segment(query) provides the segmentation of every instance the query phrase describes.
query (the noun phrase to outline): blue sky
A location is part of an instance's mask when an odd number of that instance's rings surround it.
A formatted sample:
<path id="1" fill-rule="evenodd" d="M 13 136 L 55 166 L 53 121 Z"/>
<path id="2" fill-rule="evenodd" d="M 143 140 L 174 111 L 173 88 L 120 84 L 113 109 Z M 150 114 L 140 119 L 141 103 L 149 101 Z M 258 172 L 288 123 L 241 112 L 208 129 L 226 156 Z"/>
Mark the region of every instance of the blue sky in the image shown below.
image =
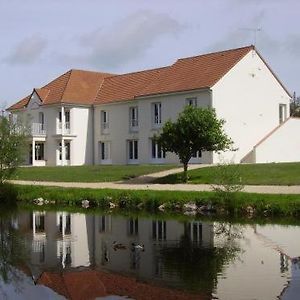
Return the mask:
<path id="1" fill-rule="evenodd" d="M 0 109 L 29 94 L 34 87 L 39 87 L 72 68 L 92 70 L 115 73 L 121 73 L 162 66 L 171 64 L 178 58 L 196 55 L 211 51 L 220 50 L 248 45 L 254 43 L 254 33 L 246 28 L 261 28 L 257 35 L 257 48 L 290 91 L 300 92 L 299 84 L 300 80 L 300 20 L 299 16 L 300 1 L 294 0 L 167 0 L 162 1 L 152 0 L 105 0 L 0 0 L 0 72 L 1 76 L 0 87 Z"/>

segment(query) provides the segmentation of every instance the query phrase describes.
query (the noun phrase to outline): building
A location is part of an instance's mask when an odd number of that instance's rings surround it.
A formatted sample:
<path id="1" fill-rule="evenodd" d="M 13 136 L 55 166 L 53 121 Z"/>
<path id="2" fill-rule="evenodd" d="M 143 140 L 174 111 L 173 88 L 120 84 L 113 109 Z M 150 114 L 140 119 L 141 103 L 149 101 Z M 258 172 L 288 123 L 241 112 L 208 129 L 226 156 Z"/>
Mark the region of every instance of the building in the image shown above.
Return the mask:
<path id="1" fill-rule="evenodd" d="M 300 156 L 297 150 L 300 146 L 300 139 L 296 134 L 300 125 L 300 120 L 289 117 L 290 94 L 254 47 L 246 47 L 201 55 L 177 60 L 173 65 L 161 68 L 119 75 L 75 70 L 71 70 L 39 89 L 34 89 L 30 95 L 10 107 L 9 111 L 27 120 L 32 129 L 32 136 L 26 162 L 33 165 L 60 165 L 178 163 L 178 157 L 171 153 L 165 153 L 152 139 L 167 119 L 176 119 L 186 104 L 214 108 L 218 116 L 226 120 L 225 130 L 234 142 L 234 147 L 237 151 L 218 153 L 207 152 L 203 153 L 196 152 L 190 163 L 217 163 L 223 160 L 237 162 L 265 162 L 300 161 Z M 294 138 L 290 140 L 290 134 L 295 134 Z"/>

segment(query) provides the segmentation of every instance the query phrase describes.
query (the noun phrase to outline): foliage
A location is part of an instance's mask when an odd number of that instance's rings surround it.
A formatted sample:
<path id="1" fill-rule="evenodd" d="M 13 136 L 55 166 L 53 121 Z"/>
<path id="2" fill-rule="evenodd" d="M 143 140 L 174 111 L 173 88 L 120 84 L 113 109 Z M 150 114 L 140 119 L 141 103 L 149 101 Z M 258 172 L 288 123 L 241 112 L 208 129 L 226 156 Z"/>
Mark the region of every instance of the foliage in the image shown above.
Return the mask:
<path id="1" fill-rule="evenodd" d="M 11 177 L 16 170 L 18 166 L 22 163 L 24 158 L 23 156 L 25 148 L 26 142 L 26 135 L 27 133 L 25 127 L 19 123 L 9 119 L 2 115 L 0 118 L 0 184 Z"/>
<path id="2" fill-rule="evenodd" d="M 295 92 L 291 100 L 290 105 L 290 115 L 293 117 L 300 117 L 300 97 L 296 97 L 296 96 Z"/>
<path id="3" fill-rule="evenodd" d="M 222 151 L 230 149 L 232 145 L 232 140 L 224 133 L 223 126 L 225 122 L 223 119 L 218 119 L 214 110 L 209 108 L 198 108 L 191 106 L 186 106 L 183 112 L 179 114 L 178 118 L 174 123 L 170 120 L 165 123 L 159 136 L 154 137 L 158 143 L 162 146 L 165 151 L 173 152 L 177 154 L 184 168 L 183 179 L 185 183 L 187 180 L 187 170 L 188 164 L 194 152 L 201 151 Z"/>
<path id="4" fill-rule="evenodd" d="M 237 193 L 241 191 L 244 187 L 242 183 L 241 175 L 239 169 L 240 166 L 224 162 L 220 164 L 215 168 L 215 184 L 212 185 L 213 190 L 216 194 L 219 199 L 223 200 L 226 207 L 233 207 L 232 203 L 236 199 Z"/>

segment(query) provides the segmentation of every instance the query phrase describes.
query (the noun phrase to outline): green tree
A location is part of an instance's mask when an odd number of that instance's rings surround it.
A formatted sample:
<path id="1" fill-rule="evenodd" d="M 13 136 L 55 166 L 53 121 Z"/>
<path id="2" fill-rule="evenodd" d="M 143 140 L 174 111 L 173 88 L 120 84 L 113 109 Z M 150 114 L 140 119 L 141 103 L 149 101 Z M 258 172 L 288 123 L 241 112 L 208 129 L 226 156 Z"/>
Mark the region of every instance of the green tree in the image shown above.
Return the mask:
<path id="1" fill-rule="evenodd" d="M 9 179 L 19 165 L 23 162 L 24 158 L 24 151 L 25 149 L 27 132 L 24 126 L 19 123 L 12 120 L 3 115 L 0 118 L 0 184 L 2 185 L 5 180 Z"/>
<path id="2" fill-rule="evenodd" d="M 223 151 L 231 149 L 232 143 L 231 139 L 226 135 L 223 129 L 223 126 L 225 122 L 223 119 L 218 119 L 214 109 L 208 108 L 198 108 L 191 106 L 186 106 L 182 113 L 180 113 L 178 118 L 174 123 L 170 120 L 165 123 L 160 134 L 154 137 L 156 141 L 160 144 L 165 151 L 173 152 L 178 155 L 180 161 L 183 165 L 184 170 L 183 177 L 183 181 L 187 183 L 187 176 L 188 164 L 194 152 L 201 151 Z"/>

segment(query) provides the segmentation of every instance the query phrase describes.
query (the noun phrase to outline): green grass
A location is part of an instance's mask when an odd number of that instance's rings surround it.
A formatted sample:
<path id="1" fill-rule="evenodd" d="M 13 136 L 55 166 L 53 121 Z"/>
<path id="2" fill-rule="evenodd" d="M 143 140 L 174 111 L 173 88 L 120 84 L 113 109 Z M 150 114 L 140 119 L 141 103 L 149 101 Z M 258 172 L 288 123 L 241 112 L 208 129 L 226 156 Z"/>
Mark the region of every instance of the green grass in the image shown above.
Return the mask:
<path id="1" fill-rule="evenodd" d="M 227 167 L 232 169 L 238 167 L 238 171 L 240 174 L 240 178 L 243 184 L 248 185 L 300 185 L 300 163 L 270 163 L 268 164 L 244 164 L 229 166 Z M 189 171 L 188 173 L 189 179 L 189 183 L 194 184 L 216 184 L 216 179 L 217 167 L 207 167 Z M 172 183 L 172 184 L 181 182 L 181 173 L 176 174 L 167 176 L 156 180 L 156 183 Z"/>
<path id="2" fill-rule="evenodd" d="M 125 180 L 139 176 L 170 169 L 179 166 L 175 165 L 104 165 L 99 165 L 95 166 L 88 166 L 56 167 L 29 167 L 19 168 L 12 179 L 18 180 L 39 181 L 73 182 L 107 182 Z"/>
<path id="3" fill-rule="evenodd" d="M 191 201 L 196 203 L 198 206 L 205 205 L 209 203 L 213 205 L 219 213 L 234 215 L 238 214 L 245 215 L 248 206 L 253 207 L 257 216 L 283 216 L 287 217 L 294 216 L 300 216 L 300 195 L 280 195 L 245 193 L 240 192 L 233 195 L 231 201 L 225 201 L 212 192 L 191 192 L 169 191 L 154 191 L 132 190 L 89 189 L 69 188 L 60 188 L 36 186 L 21 186 L 15 185 L 17 192 L 19 202 L 28 203 L 32 203 L 33 199 L 40 197 L 54 202 L 50 205 L 56 205 L 69 207 L 72 206 L 81 206 L 81 201 L 85 199 L 90 201 L 91 206 L 98 207 L 107 208 L 110 202 L 117 204 L 121 209 L 137 209 L 141 204 L 143 209 L 152 211 L 157 209 L 159 205 L 165 204 L 168 211 L 180 210 L 183 204 Z"/>

